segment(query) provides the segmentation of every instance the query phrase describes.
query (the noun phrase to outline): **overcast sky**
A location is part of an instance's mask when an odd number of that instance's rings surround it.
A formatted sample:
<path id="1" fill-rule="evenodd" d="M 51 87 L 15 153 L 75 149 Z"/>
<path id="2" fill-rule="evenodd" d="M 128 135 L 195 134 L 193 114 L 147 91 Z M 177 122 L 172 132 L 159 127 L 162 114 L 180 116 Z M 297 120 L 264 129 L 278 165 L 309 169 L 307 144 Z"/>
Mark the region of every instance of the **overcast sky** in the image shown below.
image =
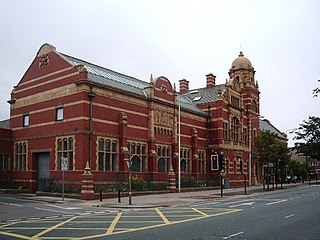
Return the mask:
<path id="1" fill-rule="evenodd" d="M 217 76 L 217 84 L 225 83 L 232 62 L 243 50 L 245 57 L 250 59 L 255 70 L 261 93 L 261 114 L 280 130 L 288 133 L 310 116 L 320 116 L 320 97 L 314 99 L 311 91 L 319 85 L 316 80 L 320 79 L 320 0 L 276 0 L 272 1 L 240 0 L 177 1 L 173 0 L 145 0 L 83 1 L 79 0 L 71 1 L 32 1 L 2 0 L 0 6 L 0 26 L 1 32 L 0 43 L 0 120 L 8 119 L 10 92 L 19 81 L 33 60 L 42 44 L 49 43 L 55 46 L 58 51 L 146 81 L 150 80 L 150 73 L 154 76 L 165 76 L 179 87 L 178 81 L 184 78 L 188 80 L 190 89 L 205 87 L 206 81 L 205 74 L 212 73 Z M 290 139 L 289 146 L 294 143 Z"/>

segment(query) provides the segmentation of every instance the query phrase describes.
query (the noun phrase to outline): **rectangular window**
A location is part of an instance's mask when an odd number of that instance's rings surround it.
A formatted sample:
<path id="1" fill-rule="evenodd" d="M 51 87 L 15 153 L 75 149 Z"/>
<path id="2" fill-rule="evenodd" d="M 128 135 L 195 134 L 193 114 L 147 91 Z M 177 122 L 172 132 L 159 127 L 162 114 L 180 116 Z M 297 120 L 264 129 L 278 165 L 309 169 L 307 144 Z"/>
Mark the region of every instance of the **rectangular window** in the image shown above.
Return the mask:
<path id="1" fill-rule="evenodd" d="M 11 170 L 10 168 L 9 155 L 5 154 L 0 154 L 0 171 L 6 171 Z"/>
<path id="2" fill-rule="evenodd" d="M 224 140 L 228 140 L 229 138 L 228 123 L 227 122 L 223 122 L 223 134 Z"/>
<path id="3" fill-rule="evenodd" d="M 64 118 L 64 108 L 62 107 L 58 108 L 56 110 L 56 121 L 62 121 Z"/>
<path id="4" fill-rule="evenodd" d="M 205 173 L 206 168 L 205 167 L 205 161 L 206 163 L 205 158 L 206 158 L 205 151 L 203 150 L 199 150 L 198 152 L 200 167 L 200 173 Z"/>
<path id="5" fill-rule="evenodd" d="M 30 118 L 29 120 L 29 114 L 25 114 L 24 116 L 23 114 L 23 127 L 25 127 L 29 126 L 29 122 Z"/>
<path id="6" fill-rule="evenodd" d="M 243 128 L 243 142 L 245 146 L 248 146 L 248 133 L 247 128 Z"/>
<path id="7" fill-rule="evenodd" d="M 74 138 L 72 137 L 63 137 L 61 138 L 57 138 L 57 165 L 58 163 L 57 169 L 60 170 L 61 170 L 61 159 L 62 157 L 67 158 L 68 164 L 68 170 L 72 171 L 73 169 L 74 171 Z"/>
<path id="8" fill-rule="evenodd" d="M 240 106 L 240 99 L 238 97 L 232 96 L 231 97 L 231 105 L 234 107 L 239 108 Z"/>
<path id="9" fill-rule="evenodd" d="M 227 158 L 225 161 L 225 168 L 226 174 L 229 174 L 229 161 Z"/>
<path id="10" fill-rule="evenodd" d="M 100 138 L 98 142 L 98 167 L 97 167 L 99 171 L 117 171 L 118 159 L 118 144 L 117 140 Z"/>
<path id="11" fill-rule="evenodd" d="M 17 142 L 19 143 L 15 143 L 15 170 L 19 171 L 23 171 L 27 170 L 27 143 L 25 142 Z"/>

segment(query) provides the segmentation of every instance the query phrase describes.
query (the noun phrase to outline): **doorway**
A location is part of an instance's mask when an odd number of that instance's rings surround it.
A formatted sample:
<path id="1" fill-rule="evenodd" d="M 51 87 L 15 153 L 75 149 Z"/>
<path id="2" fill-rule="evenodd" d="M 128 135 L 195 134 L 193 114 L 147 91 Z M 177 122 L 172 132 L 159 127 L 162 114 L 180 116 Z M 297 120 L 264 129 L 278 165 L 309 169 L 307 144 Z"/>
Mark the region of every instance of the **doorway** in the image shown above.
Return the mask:
<path id="1" fill-rule="evenodd" d="M 48 191 L 50 187 L 50 153 L 48 152 L 42 152 L 44 153 L 39 153 L 37 154 L 38 164 L 38 191 Z"/>

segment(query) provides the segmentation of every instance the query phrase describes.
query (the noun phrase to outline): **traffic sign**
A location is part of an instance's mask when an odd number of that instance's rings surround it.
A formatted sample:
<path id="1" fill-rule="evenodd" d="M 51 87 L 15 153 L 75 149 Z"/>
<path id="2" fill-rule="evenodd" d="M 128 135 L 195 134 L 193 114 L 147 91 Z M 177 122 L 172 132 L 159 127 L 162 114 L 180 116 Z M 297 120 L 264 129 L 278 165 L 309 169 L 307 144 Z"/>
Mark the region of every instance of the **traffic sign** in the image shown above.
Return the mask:
<path id="1" fill-rule="evenodd" d="M 61 157 L 61 171 L 67 171 L 68 169 L 68 158 L 64 157 Z"/>

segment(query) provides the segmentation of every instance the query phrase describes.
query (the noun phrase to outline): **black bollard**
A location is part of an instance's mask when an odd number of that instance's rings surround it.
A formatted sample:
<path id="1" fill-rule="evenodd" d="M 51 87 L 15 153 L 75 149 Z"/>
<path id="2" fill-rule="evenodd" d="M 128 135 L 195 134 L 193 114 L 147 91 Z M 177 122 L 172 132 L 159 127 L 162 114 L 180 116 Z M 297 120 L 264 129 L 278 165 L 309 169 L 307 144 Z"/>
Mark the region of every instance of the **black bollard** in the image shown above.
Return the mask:
<path id="1" fill-rule="evenodd" d="M 118 203 L 121 203 L 121 192 L 119 188 L 118 191 Z"/>
<path id="2" fill-rule="evenodd" d="M 100 202 L 102 202 L 102 189 L 100 189 Z"/>

